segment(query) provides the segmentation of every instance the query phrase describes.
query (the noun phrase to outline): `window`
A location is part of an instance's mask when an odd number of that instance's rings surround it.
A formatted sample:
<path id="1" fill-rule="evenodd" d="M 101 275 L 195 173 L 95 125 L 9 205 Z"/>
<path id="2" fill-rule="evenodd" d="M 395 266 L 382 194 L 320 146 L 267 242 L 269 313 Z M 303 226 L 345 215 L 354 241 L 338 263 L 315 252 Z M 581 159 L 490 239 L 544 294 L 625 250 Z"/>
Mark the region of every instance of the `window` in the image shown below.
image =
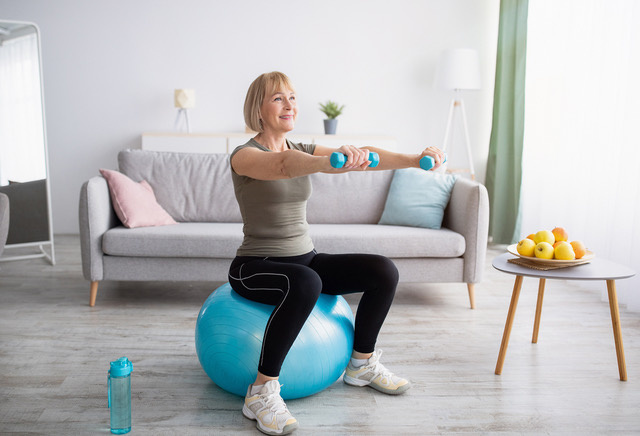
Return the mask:
<path id="1" fill-rule="evenodd" d="M 640 117 L 640 32 L 637 24 L 640 20 L 640 3 L 633 0 L 538 0 L 529 2 L 527 48 L 525 122 L 522 193 L 521 199 L 522 231 L 528 233 L 557 226 L 566 227 L 571 240 L 580 239 L 596 254 L 632 267 L 640 275 L 640 133 L 636 126 Z M 627 303 L 630 309 L 640 310 L 640 277 L 618 282 L 621 303 Z"/>
<path id="2" fill-rule="evenodd" d="M 5 185 L 9 182 L 23 182 L 42 179 L 46 177 L 45 161 L 42 157 L 44 146 L 44 136 L 42 112 L 38 46 L 37 35 L 35 33 L 28 35 L 6 40 L 0 42 L 0 185 Z"/>

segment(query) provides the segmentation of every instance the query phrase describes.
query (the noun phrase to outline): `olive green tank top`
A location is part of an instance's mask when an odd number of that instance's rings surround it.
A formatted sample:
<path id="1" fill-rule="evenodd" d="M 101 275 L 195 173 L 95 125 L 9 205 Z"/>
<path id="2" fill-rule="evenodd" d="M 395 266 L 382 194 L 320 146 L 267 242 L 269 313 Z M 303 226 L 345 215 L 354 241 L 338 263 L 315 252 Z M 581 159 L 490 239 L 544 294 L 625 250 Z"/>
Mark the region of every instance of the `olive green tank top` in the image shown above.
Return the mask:
<path id="1" fill-rule="evenodd" d="M 306 218 L 306 205 L 312 191 L 309 176 L 268 181 L 255 179 L 237 174 L 231 167 L 232 179 L 243 222 L 244 239 L 237 251 L 237 256 L 267 256 L 272 257 L 295 256 L 311 252 L 314 247 L 308 232 L 308 224 Z M 288 148 L 313 154 L 316 145 L 294 143 L 287 140 Z M 254 147 L 265 152 L 273 152 L 252 139 L 245 144 L 237 147 L 231 154 L 231 158 L 240 150 L 247 147 Z"/>

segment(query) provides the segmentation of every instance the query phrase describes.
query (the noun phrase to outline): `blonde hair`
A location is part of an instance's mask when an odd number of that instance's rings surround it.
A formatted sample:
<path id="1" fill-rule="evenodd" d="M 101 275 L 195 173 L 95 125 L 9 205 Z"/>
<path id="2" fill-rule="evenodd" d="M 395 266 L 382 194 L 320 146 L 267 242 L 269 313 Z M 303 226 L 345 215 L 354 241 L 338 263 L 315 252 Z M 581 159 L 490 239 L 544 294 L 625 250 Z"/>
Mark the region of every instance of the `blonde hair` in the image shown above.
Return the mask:
<path id="1" fill-rule="evenodd" d="M 288 77 L 284 74 L 280 72 L 274 71 L 275 72 L 265 73 L 256 78 L 249 87 L 245 100 L 244 107 L 244 116 L 247 127 L 256 132 L 263 132 L 260 109 L 266 95 L 270 95 L 281 90 L 289 90 L 294 91 L 293 85 Z"/>

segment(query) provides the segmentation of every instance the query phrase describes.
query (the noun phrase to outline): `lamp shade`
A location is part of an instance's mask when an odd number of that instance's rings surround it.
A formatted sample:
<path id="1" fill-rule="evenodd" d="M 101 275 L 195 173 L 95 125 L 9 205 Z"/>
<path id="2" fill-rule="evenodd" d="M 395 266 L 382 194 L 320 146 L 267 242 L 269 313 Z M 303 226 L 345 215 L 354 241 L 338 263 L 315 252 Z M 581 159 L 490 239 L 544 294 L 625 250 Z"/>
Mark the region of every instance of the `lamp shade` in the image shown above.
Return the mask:
<path id="1" fill-rule="evenodd" d="M 176 89 L 174 92 L 174 104 L 176 108 L 187 109 L 195 107 L 195 89 Z"/>
<path id="2" fill-rule="evenodd" d="M 476 50 L 472 49 L 452 49 L 443 51 L 440 56 L 435 82 L 436 86 L 446 89 L 466 89 L 471 90 L 480 88 L 480 78 L 478 54 Z"/>

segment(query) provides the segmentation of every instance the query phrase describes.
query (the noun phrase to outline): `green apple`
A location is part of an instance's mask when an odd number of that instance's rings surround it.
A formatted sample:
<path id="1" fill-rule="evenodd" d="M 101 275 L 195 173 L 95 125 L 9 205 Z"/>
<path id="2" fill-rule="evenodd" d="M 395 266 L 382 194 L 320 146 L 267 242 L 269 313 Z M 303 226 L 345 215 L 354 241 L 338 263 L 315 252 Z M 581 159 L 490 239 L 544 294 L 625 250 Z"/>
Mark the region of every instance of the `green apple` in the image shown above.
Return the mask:
<path id="1" fill-rule="evenodd" d="M 536 258 L 545 259 L 553 259 L 554 255 L 554 248 L 549 242 L 543 241 L 536 244 L 534 252 Z"/>

